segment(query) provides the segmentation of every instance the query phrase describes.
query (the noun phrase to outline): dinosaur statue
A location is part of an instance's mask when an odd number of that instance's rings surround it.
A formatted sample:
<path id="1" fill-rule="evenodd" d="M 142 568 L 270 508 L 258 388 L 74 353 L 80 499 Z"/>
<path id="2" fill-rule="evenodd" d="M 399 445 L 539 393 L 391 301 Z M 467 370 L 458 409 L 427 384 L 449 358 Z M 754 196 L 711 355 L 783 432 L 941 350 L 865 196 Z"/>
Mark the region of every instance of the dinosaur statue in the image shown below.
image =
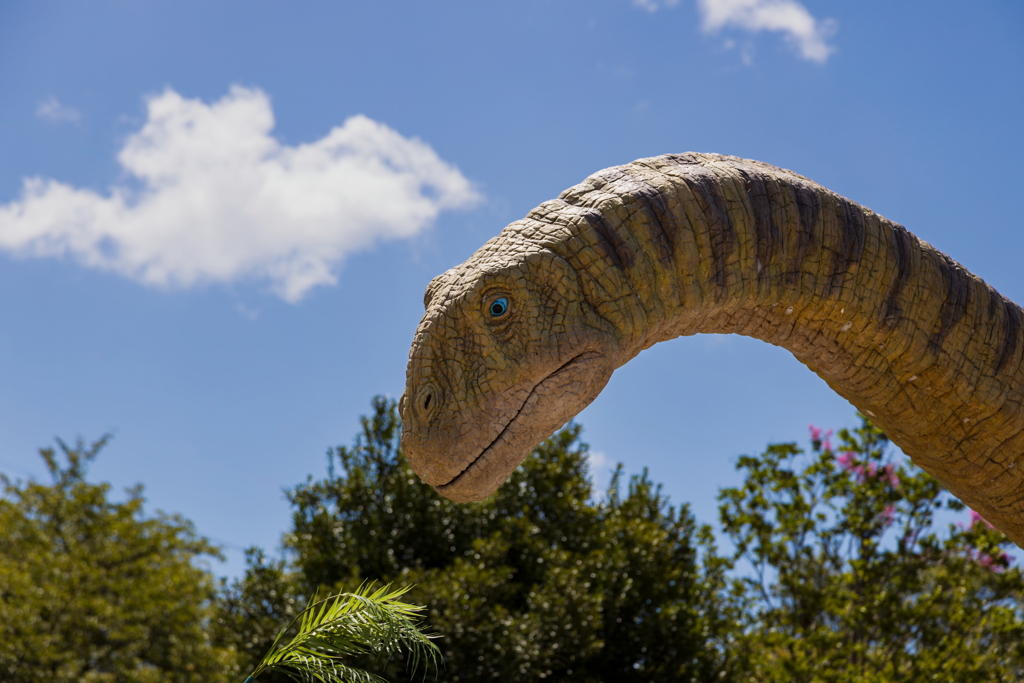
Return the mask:
<path id="1" fill-rule="evenodd" d="M 893 222 L 790 171 L 731 156 L 689 153 L 648 158 L 600 171 L 506 227 L 465 262 L 432 280 L 425 293 L 425 314 L 413 340 L 402 399 L 403 451 L 417 474 L 446 497 L 463 503 L 492 494 L 534 447 L 594 400 L 616 368 L 659 341 L 700 333 L 737 333 L 784 347 L 877 424 L 916 463 L 1024 548 L 1024 377 L 1021 309 L 953 260 Z"/>

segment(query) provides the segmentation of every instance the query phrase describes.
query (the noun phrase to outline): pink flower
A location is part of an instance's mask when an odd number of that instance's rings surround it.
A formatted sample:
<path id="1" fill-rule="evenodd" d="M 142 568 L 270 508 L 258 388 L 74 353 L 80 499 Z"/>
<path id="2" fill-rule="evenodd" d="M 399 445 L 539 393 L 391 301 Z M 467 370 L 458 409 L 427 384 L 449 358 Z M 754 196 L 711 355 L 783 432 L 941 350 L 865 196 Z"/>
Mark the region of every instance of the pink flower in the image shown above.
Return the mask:
<path id="1" fill-rule="evenodd" d="M 971 510 L 970 513 L 970 526 L 972 527 L 976 525 L 977 523 L 982 522 L 991 529 L 996 529 L 993 525 L 982 517 L 977 511 Z"/>
<path id="2" fill-rule="evenodd" d="M 883 480 L 887 480 L 889 484 L 892 488 L 898 488 L 900 481 L 894 465 L 890 463 L 883 467 L 881 471 L 880 476 Z"/>
<path id="3" fill-rule="evenodd" d="M 852 451 L 844 451 L 836 458 L 836 462 L 845 470 L 857 476 L 858 483 L 862 483 L 871 478 L 877 478 L 886 483 L 893 488 L 897 488 L 901 482 L 895 465 L 890 463 L 880 467 L 873 463 L 862 464 L 858 461 L 856 453 Z"/>
<path id="4" fill-rule="evenodd" d="M 812 441 L 817 442 L 821 440 L 822 432 L 821 428 L 817 428 L 812 424 L 808 426 L 811 438 Z"/>
<path id="5" fill-rule="evenodd" d="M 966 553 L 968 558 L 974 560 L 980 567 L 988 569 L 994 573 L 1001 573 L 1014 561 L 1013 557 L 1004 552 L 1000 552 L 995 555 L 988 555 L 974 549 L 968 549 Z"/>
<path id="6" fill-rule="evenodd" d="M 845 451 L 837 459 L 838 464 L 847 471 L 852 471 L 856 465 L 856 455 L 851 451 Z"/>
<path id="7" fill-rule="evenodd" d="M 894 520 L 895 516 L 895 507 L 891 505 L 886 506 L 881 515 L 881 519 L 884 526 L 888 526 L 892 524 Z"/>

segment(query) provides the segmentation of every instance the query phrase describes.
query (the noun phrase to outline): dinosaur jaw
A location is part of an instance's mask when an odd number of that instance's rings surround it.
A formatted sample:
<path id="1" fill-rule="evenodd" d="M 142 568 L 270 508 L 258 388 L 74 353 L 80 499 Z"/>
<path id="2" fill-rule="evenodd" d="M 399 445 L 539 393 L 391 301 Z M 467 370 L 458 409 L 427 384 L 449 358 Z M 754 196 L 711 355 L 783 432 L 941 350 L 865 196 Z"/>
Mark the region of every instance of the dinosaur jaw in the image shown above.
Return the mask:
<path id="1" fill-rule="evenodd" d="M 606 354 L 596 351 L 586 351 L 568 361 L 535 385 L 517 411 L 509 417 L 508 422 L 495 439 L 478 454 L 465 468 L 446 484 L 434 486 L 438 492 L 456 502 L 469 502 L 481 500 L 495 492 L 538 443 L 553 433 L 592 402 L 604 387 L 612 373 L 613 367 Z"/>

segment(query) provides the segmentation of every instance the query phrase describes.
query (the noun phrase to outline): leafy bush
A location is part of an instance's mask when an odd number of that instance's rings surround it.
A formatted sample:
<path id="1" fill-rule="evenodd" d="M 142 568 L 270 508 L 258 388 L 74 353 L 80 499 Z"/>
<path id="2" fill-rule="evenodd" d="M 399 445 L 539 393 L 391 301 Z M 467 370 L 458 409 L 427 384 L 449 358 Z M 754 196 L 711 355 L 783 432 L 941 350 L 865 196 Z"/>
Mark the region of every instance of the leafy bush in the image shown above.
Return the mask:
<path id="1" fill-rule="evenodd" d="M 721 523 L 736 547 L 736 559 L 745 560 L 753 570 L 742 581 L 748 601 L 745 651 L 750 654 L 751 681 L 1018 681 L 1024 679 L 1024 572 L 1011 564 L 1011 542 L 973 512 L 969 524 L 952 524 L 940 535 L 935 517 L 941 510 L 960 511 L 965 508 L 933 478 L 909 462 L 897 460 L 884 434 L 865 419 L 857 430 L 840 430 L 835 448 L 829 435 L 811 427 L 811 452 L 806 454 L 794 443 L 769 446 L 759 457 L 741 456 L 737 467 L 746 474 L 743 487 L 722 490 Z"/>

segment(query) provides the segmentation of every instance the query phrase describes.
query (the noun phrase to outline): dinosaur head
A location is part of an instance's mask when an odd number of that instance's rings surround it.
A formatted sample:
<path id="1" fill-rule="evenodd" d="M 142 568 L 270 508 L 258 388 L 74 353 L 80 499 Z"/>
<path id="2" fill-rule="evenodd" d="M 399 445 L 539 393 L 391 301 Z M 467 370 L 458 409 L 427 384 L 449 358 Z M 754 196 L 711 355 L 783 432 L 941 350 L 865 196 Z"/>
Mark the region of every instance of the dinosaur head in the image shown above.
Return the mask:
<path id="1" fill-rule="evenodd" d="M 426 310 L 411 347 L 406 387 L 399 406 L 403 422 L 402 448 L 416 474 L 445 496 L 458 502 L 481 500 L 494 492 L 533 448 L 589 404 L 604 387 L 615 366 L 616 337 L 584 301 L 574 268 L 550 249 L 526 242 L 507 230 L 489 242 L 463 264 L 435 278 L 427 288 L 424 301 Z"/>

